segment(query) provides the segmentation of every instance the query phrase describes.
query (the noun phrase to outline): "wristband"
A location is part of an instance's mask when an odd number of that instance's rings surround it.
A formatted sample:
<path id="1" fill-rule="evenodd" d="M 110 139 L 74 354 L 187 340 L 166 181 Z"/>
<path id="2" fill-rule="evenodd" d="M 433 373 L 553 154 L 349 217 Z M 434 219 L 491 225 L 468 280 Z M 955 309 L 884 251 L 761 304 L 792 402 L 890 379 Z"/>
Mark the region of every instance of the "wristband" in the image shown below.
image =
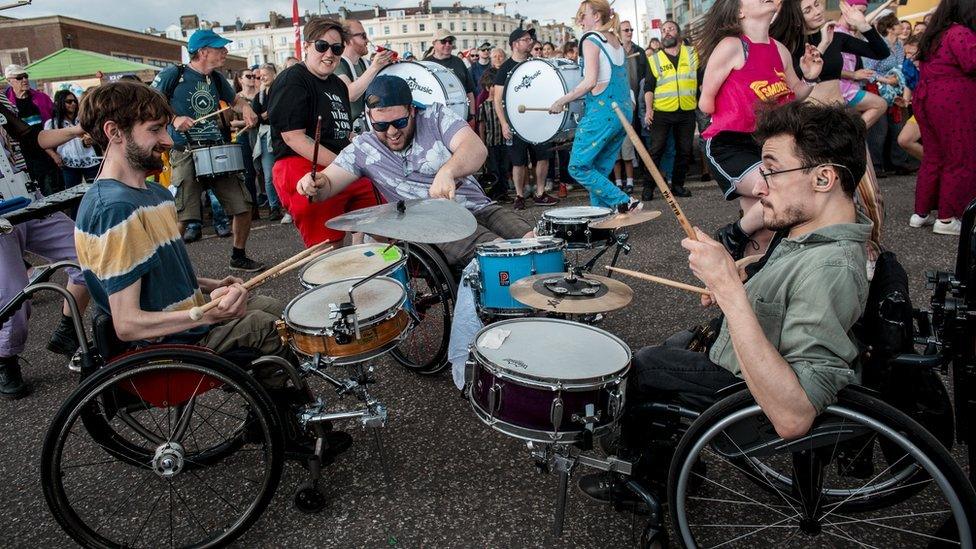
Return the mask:
<path id="1" fill-rule="evenodd" d="M 805 76 L 803 76 L 802 79 L 805 83 L 810 85 L 814 85 L 820 82 L 820 81 L 819 77 L 814 79 L 809 79 Z"/>

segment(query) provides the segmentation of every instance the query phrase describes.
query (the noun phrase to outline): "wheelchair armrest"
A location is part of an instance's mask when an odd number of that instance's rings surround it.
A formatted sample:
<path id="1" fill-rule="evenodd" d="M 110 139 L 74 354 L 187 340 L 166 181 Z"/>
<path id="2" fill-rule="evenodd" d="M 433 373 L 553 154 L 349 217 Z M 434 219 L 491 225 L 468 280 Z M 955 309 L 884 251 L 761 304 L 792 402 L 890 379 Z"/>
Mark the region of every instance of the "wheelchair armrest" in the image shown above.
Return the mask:
<path id="1" fill-rule="evenodd" d="M 941 367 L 943 360 L 941 355 L 937 354 L 926 355 L 910 354 L 901 354 L 889 359 L 889 363 L 893 365 L 898 365 L 921 368 L 931 368 L 933 369 Z"/>
<path id="2" fill-rule="evenodd" d="M 721 400 L 729 396 L 742 390 L 747 388 L 747 385 L 745 381 L 739 381 L 723 388 L 718 390 L 714 395 L 716 399 L 716 401 Z"/>

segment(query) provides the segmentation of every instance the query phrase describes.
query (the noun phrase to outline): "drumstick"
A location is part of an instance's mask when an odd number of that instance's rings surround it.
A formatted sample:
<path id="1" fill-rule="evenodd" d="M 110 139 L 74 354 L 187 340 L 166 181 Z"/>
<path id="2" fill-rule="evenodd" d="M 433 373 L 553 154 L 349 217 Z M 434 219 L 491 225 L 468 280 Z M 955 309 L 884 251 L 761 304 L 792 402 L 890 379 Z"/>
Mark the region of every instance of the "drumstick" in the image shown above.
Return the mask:
<path id="1" fill-rule="evenodd" d="M 705 288 L 690 285 L 668 279 L 646 274 L 641 272 L 609 266 L 605 266 L 608 270 L 619 273 L 671 287 L 687 291 L 704 295 L 711 295 L 711 292 Z"/>
<path id="2" fill-rule="evenodd" d="M 324 242 L 305 250 L 287 259 L 275 266 L 247 281 L 242 286 L 247 290 L 251 290 L 278 276 L 305 264 L 332 250 L 332 246 L 322 249 L 329 242 Z M 190 309 L 189 315 L 192 320 L 200 320 L 205 313 L 217 306 L 221 300 L 221 296 L 206 304 Z"/>
<path id="3" fill-rule="evenodd" d="M 612 102 L 611 106 L 620 120 L 628 136 L 666 201 L 671 208 L 679 223 L 688 237 L 693 240 L 698 240 L 693 227 L 683 212 L 680 206 L 668 187 L 638 135 L 620 109 L 616 102 Z"/>
<path id="4" fill-rule="evenodd" d="M 232 107 L 228 106 L 218 110 L 214 112 L 198 118 L 193 120 L 194 125 L 204 120 L 214 116 L 230 109 Z"/>
<path id="5" fill-rule="evenodd" d="M 640 52 L 636 52 L 627 56 L 628 59 L 637 57 L 642 53 Z"/>
<path id="6" fill-rule="evenodd" d="M 524 113 L 528 111 L 533 112 L 549 112 L 549 107 L 528 107 L 524 105 L 518 105 L 518 113 Z M 564 111 L 568 109 L 565 106 L 562 110 Z"/>
<path id="7" fill-rule="evenodd" d="M 317 170 L 317 161 L 320 144 L 319 144 L 321 133 L 321 114 L 317 118 L 316 126 L 314 136 L 314 148 L 311 166 L 311 176 L 314 184 L 315 174 Z M 311 195 L 307 197 L 310 203 L 314 200 Z"/>

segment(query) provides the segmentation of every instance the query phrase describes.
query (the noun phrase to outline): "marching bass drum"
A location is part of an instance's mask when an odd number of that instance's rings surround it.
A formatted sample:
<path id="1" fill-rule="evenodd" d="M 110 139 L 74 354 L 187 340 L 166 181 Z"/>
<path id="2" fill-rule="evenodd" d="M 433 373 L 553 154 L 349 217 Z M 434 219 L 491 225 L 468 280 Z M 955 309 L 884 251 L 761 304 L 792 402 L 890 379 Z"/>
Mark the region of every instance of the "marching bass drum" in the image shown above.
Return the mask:
<path id="1" fill-rule="evenodd" d="M 418 103 L 425 105 L 438 103 L 453 111 L 463 120 L 467 119 L 469 111 L 468 99 L 462 82 L 453 72 L 436 63 L 428 61 L 401 61 L 384 67 L 379 73 L 397 76 L 405 80 L 411 89 L 413 100 Z"/>
<path id="2" fill-rule="evenodd" d="M 582 74 L 579 65 L 566 59 L 529 59 L 512 70 L 506 81 L 503 94 L 503 108 L 513 132 L 524 141 L 533 144 L 553 142 L 559 143 L 571 141 L 583 108 L 582 99 L 571 102 L 568 109 L 560 115 L 555 115 L 541 111 L 517 112 L 520 105 L 536 108 L 547 108 L 558 99 L 573 90 L 582 80 Z"/>

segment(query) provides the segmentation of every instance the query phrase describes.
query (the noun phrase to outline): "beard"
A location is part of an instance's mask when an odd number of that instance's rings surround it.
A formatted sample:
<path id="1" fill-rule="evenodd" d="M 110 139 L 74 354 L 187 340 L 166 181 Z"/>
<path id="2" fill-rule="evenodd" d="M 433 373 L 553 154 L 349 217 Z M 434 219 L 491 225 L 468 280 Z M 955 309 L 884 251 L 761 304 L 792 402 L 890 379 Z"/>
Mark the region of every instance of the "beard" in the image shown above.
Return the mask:
<path id="1" fill-rule="evenodd" d="M 669 37 L 662 38 L 661 43 L 664 48 L 672 48 L 679 44 L 677 37 Z"/>
<path id="2" fill-rule="evenodd" d="M 809 216 L 799 207 L 795 206 L 788 206 L 779 216 L 767 203 L 763 202 L 763 225 L 765 229 L 775 232 L 786 229 L 790 229 L 809 220 Z"/>
<path id="3" fill-rule="evenodd" d="M 154 154 L 157 151 L 155 147 L 141 148 L 131 140 L 127 140 L 125 147 L 125 158 L 131 167 L 140 170 L 148 172 L 158 171 L 163 169 L 163 162 L 161 156 L 157 158 Z"/>

